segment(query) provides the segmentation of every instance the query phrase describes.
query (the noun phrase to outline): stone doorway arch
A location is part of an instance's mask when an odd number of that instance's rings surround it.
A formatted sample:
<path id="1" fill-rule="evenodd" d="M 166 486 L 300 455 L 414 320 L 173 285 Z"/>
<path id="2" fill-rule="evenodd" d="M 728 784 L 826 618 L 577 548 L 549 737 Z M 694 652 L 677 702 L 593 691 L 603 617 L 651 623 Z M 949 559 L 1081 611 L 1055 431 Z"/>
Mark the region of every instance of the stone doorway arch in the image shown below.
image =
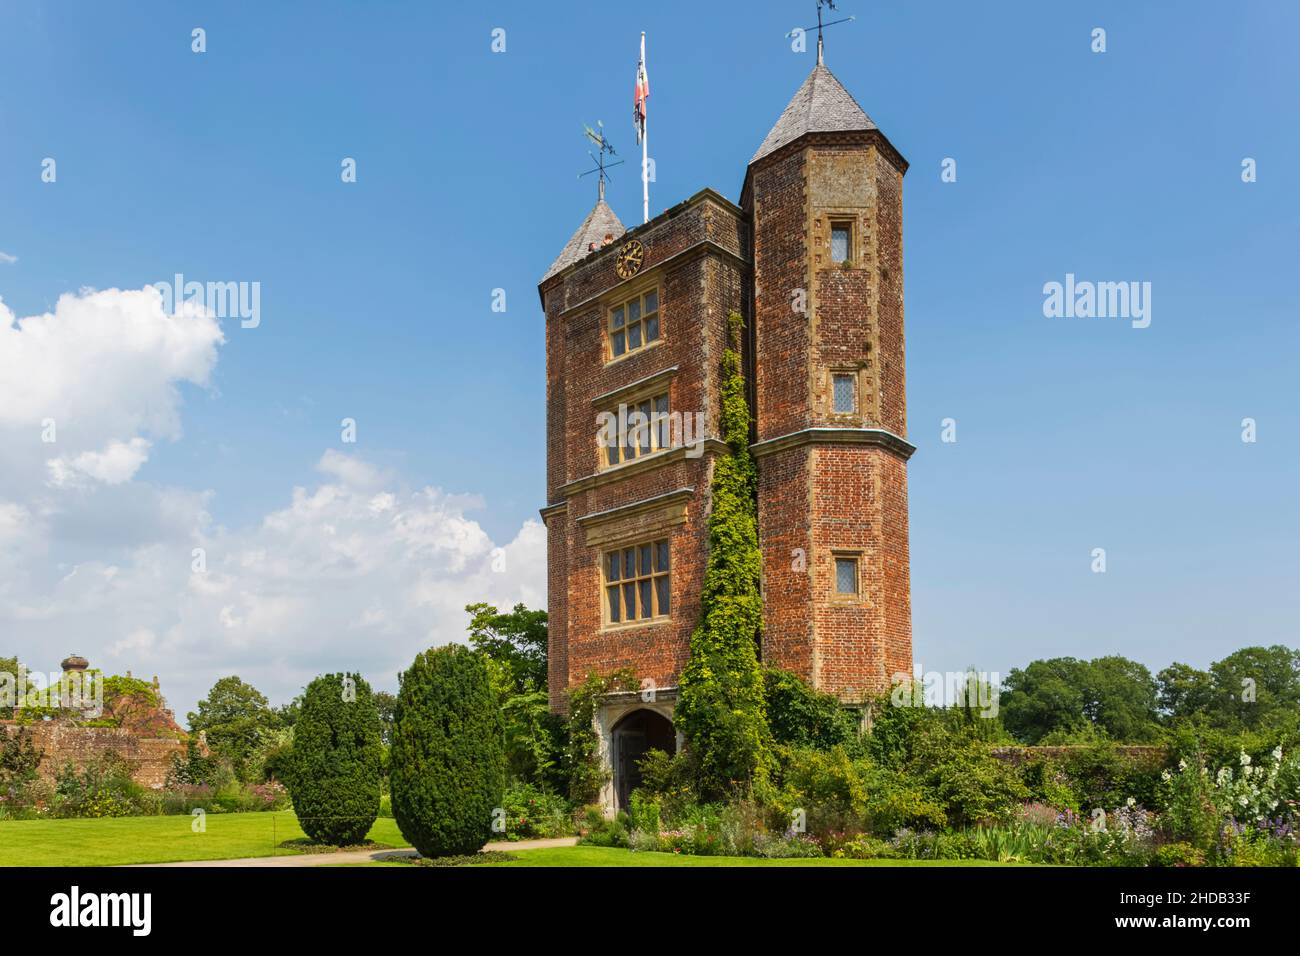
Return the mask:
<path id="1" fill-rule="evenodd" d="M 670 719 L 661 713 L 647 708 L 637 708 L 624 715 L 614 724 L 611 734 L 611 749 L 614 796 L 617 809 L 627 810 L 631 793 L 641 784 L 641 774 L 637 763 L 649 750 L 658 749 L 671 755 L 677 752 L 677 734 Z"/>

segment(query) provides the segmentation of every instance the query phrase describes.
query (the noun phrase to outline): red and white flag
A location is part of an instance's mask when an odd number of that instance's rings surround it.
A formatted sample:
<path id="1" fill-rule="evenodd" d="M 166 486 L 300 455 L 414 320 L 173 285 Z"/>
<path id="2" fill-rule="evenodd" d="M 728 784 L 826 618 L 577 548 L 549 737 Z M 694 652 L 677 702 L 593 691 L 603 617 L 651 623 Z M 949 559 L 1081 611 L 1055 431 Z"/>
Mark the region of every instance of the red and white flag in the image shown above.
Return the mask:
<path id="1" fill-rule="evenodd" d="M 634 97 L 634 122 L 637 134 L 637 143 L 640 144 L 645 134 L 646 126 L 646 100 L 649 95 L 648 77 L 645 64 L 645 37 L 642 33 L 640 57 L 638 67 Z"/>

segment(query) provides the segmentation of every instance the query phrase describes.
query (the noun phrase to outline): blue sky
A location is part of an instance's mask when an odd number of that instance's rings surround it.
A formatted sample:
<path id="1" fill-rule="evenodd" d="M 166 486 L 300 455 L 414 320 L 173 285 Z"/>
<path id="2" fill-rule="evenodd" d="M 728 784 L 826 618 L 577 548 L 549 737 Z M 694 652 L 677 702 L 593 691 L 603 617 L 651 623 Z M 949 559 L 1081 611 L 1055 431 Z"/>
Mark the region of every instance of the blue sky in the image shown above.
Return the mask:
<path id="1" fill-rule="evenodd" d="M 536 282 L 595 200 L 581 124 L 603 120 L 622 156 L 634 157 L 630 98 L 640 30 L 647 31 L 654 213 L 708 185 L 737 200 L 746 162 L 814 63 L 783 35 L 816 19 L 812 2 L 692 4 L 269 4 L 220 6 L 7 3 L 0 10 L 0 298 L 17 319 L 55 311 L 59 296 L 86 288 L 134 290 L 170 277 L 261 282 L 261 326 L 225 322 L 214 355 L 132 397 L 134 411 L 95 441 L 149 440 L 147 460 L 113 488 L 65 492 L 0 480 L 0 496 L 29 529 L 0 593 L 0 625 L 33 668 L 47 669 L 74 649 L 117 670 L 157 671 L 182 712 L 220 671 L 236 669 L 282 699 L 321 669 L 358 666 L 385 685 L 418 647 L 456 637 L 459 603 L 486 579 L 494 600 L 533 599 L 541 580 L 534 569 L 481 580 L 465 569 L 513 541 L 528 565 L 538 542 L 523 532 L 544 497 L 544 351 Z M 1293 278 L 1300 210 L 1294 113 L 1300 9 L 1284 4 L 844 2 L 856 22 L 827 31 L 827 64 L 909 161 L 904 207 L 910 473 L 915 657 L 927 669 L 1005 670 L 1039 656 L 1125 654 L 1157 668 L 1176 658 L 1202 665 L 1248 643 L 1297 643 L 1300 445 L 1295 413 L 1300 298 Z M 398 615 L 360 593 L 322 618 L 298 619 L 320 577 L 259 589 L 238 578 L 301 486 L 309 498 L 331 482 L 410 505 L 441 558 L 402 591 L 423 595 L 385 636 L 352 624 Z M 1070 272 L 1082 279 L 1152 283 L 1152 322 L 1044 318 L 1042 286 Z M 232 597 L 179 611 L 147 562 L 158 547 L 189 557 L 190 520 L 224 557 Z M 632 163 L 615 170 L 608 199 L 626 223 L 638 221 L 641 189 Z M 61 604 L 60 580 L 77 567 L 100 570 L 116 591 Z M 188 616 L 214 612 L 228 624 L 192 645 Z M 365 566 L 381 581 L 388 559 L 410 571 L 409 541 Z M 174 409 L 177 429 L 138 424 L 162 405 Z M 342 418 L 357 420 L 358 443 L 339 444 Z M 341 158 L 357 159 L 357 183 L 340 182 Z M 940 421 L 957 419 L 957 443 L 940 443 Z M 957 183 L 939 181 L 943 158 L 957 159 Z M 207 30 L 207 53 L 191 53 L 191 29 Z M 42 158 L 57 159 L 57 183 L 41 182 Z M 1090 52 L 1090 31 L 1106 28 L 1107 52 Z M 1241 442 L 1242 418 L 1258 421 L 1258 442 Z M 1258 182 L 1241 182 L 1242 158 L 1257 160 Z M 1090 571 L 1095 547 L 1107 549 L 1107 573 Z M 506 53 L 490 52 L 494 27 L 506 30 Z M 496 287 L 507 290 L 507 312 L 490 311 Z M 29 425 L 0 416 L 27 447 Z M 436 579 L 444 570 L 461 583 L 443 594 Z M 447 540 L 472 543 L 448 558 Z"/>

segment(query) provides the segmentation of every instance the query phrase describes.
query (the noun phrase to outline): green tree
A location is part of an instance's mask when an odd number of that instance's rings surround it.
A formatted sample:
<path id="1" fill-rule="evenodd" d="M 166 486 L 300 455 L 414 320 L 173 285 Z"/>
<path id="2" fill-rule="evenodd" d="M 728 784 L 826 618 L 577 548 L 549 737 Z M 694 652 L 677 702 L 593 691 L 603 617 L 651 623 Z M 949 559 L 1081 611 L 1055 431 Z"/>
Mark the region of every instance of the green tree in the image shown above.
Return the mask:
<path id="1" fill-rule="evenodd" d="M 381 738 L 386 746 L 391 744 L 392 733 L 397 697 L 389 691 L 374 691 L 373 698 L 380 718 Z"/>
<path id="2" fill-rule="evenodd" d="M 547 667 L 548 633 L 546 612 L 529 609 L 520 602 L 509 613 L 500 613 L 495 606 L 479 602 L 465 607 L 471 618 L 469 626 L 469 642 L 471 646 L 502 666 L 509 675 L 515 693 L 524 694 L 547 689 Z"/>
<path id="3" fill-rule="evenodd" d="M 742 316 L 733 312 L 729 318 L 730 345 L 722 355 L 721 433 L 731 452 L 714 460 L 711 487 L 712 504 L 708 522 L 710 551 L 702 585 L 700 622 L 691 636 L 689 657 L 680 679 L 680 696 L 673 720 L 687 738 L 698 771 L 700 794 L 711 799 L 767 781 L 771 769 L 770 734 L 765 715 L 764 686 L 757 655 L 762 625 L 762 603 L 760 593 L 761 555 L 757 541 L 756 468 L 749 452 L 750 420 L 739 353 Z"/>
<path id="4" fill-rule="evenodd" d="M 288 785 L 295 813 L 305 833 L 316 842 L 345 846 L 362 842 L 379 813 L 381 760 L 380 721 L 368 683 L 358 674 L 321 675 L 307 686 L 294 730 Z"/>
<path id="5" fill-rule="evenodd" d="M 1154 739 L 1159 733 L 1157 718 L 1157 683 L 1145 666 L 1122 657 L 1109 655 L 1089 662 L 1067 657 L 1033 661 L 1022 670 L 1013 668 L 1003 684 L 1000 709 L 1004 725 L 1018 740 L 1035 745 L 1049 734 L 1079 733 L 1090 726 L 1105 732 L 1112 739 L 1127 742 L 1142 742 Z"/>
<path id="6" fill-rule="evenodd" d="M 256 758 L 267 743 L 270 735 L 280 724 L 279 718 L 269 706 L 267 698 L 254 687 L 235 676 L 222 677 L 214 684 L 207 697 L 198 702 L 197 710 L 187 715 L 191 734 L 205 733 L 210 750 L 229 764 L 236 777 L 243 782 L 252 782 L 261 775 Z"/>
<path id="7" fill-rule="evenodd" d="M 494 810 L 501 807 L 506 783 L 503 730 L 498 698 L 492 687 L 487 662 L 481 654 L 461 645 L 454 644 L 421 653 L 402 677 L 396 708 L 390 759 L 390 780 L 393 814 L 403 835 L 426 857 L 475 853 L 491 838 Z"/>
<path id="8" fill-rule="evenodd" d="M 1032 661 L 1022 670 L 1014 667 L 1003 682 L 1000 700 L 1000 710 L 1005 726 L 1018 739 L 1031 744 L 1036 743 L 1052 731 L 1079 729 L 1084 722 L 1084 694 L 1086 662 L 1068 657 Z"/>
<path id="9" fill-rule="evenodd" d="M 1186 664 L 1176 662 L 1157 673 L 1158 698 L 1161 711 L 1173 719 L 1186 718 L 1204 711 L 1211 705 L 1213 697 L 1213 680 L 1209 673 Z"/>
<path id="10" fill-rule="evenodd" d="M 1269 647 L 1255 646 L 1243 648 L 1211 665 L 1210 671 L 1214 692 L 1209 711 L 1216 723 L 1255 729 L 1282 711 L 1294 712 L 1300 708 L 1300 651 L 1279 645 Z"/>
<path id="11" fill-rule="evenodd" d="M 1094 658 L 1085 670 L 1085 716 L 1114 740 L 1133 743 L 1152 741 L 1158 736 L 1157 705 L 1157 683 L 1144 665 L 1117 655 Z"/>

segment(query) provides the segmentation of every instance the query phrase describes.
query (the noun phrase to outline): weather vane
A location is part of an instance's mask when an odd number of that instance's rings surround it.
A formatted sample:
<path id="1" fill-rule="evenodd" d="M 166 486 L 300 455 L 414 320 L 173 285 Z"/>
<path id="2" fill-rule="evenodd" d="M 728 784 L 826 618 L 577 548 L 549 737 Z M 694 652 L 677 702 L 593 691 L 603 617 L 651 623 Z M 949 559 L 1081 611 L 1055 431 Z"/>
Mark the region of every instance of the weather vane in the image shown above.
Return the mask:
<path id="1" fill-rule="evenodd" d="M 603 130 L 603 122 L 598 120 L 594 131 L 589 125 L 584 125 L 584 134 L 599 151 L 595 154 L 588 150 L 588 154 L 596 164 L 595 168 L 579 174 L 578 179 L 593 173 L 598 173 L 598 198 L 603 201 L 605 194 L 605 184 L 609 178 L 608 169 L 622 164 L 623 160 L 610 163 L 606 162 L 606 155 L 612 156 L 616 155 L 615 150 Z"/>
<path id="2" fill-rule="evenodd" d="M 817 0 L 817 11 L 818 21 L 816 26 L 817 30 L 817 61 L 819 65 L 823 63 L 823 44 L 822 31 L 826 27 L 854 21 L 855 17 L 851 16 L 826 23 L 823 22 L 823 7 L 832 11 L 836 9 L 835 0 Z M 812 26 L 804 28 L 799 28 L 787 34 L 787 38 L 794 36 L 796 32 L 812 30 Z"/>

